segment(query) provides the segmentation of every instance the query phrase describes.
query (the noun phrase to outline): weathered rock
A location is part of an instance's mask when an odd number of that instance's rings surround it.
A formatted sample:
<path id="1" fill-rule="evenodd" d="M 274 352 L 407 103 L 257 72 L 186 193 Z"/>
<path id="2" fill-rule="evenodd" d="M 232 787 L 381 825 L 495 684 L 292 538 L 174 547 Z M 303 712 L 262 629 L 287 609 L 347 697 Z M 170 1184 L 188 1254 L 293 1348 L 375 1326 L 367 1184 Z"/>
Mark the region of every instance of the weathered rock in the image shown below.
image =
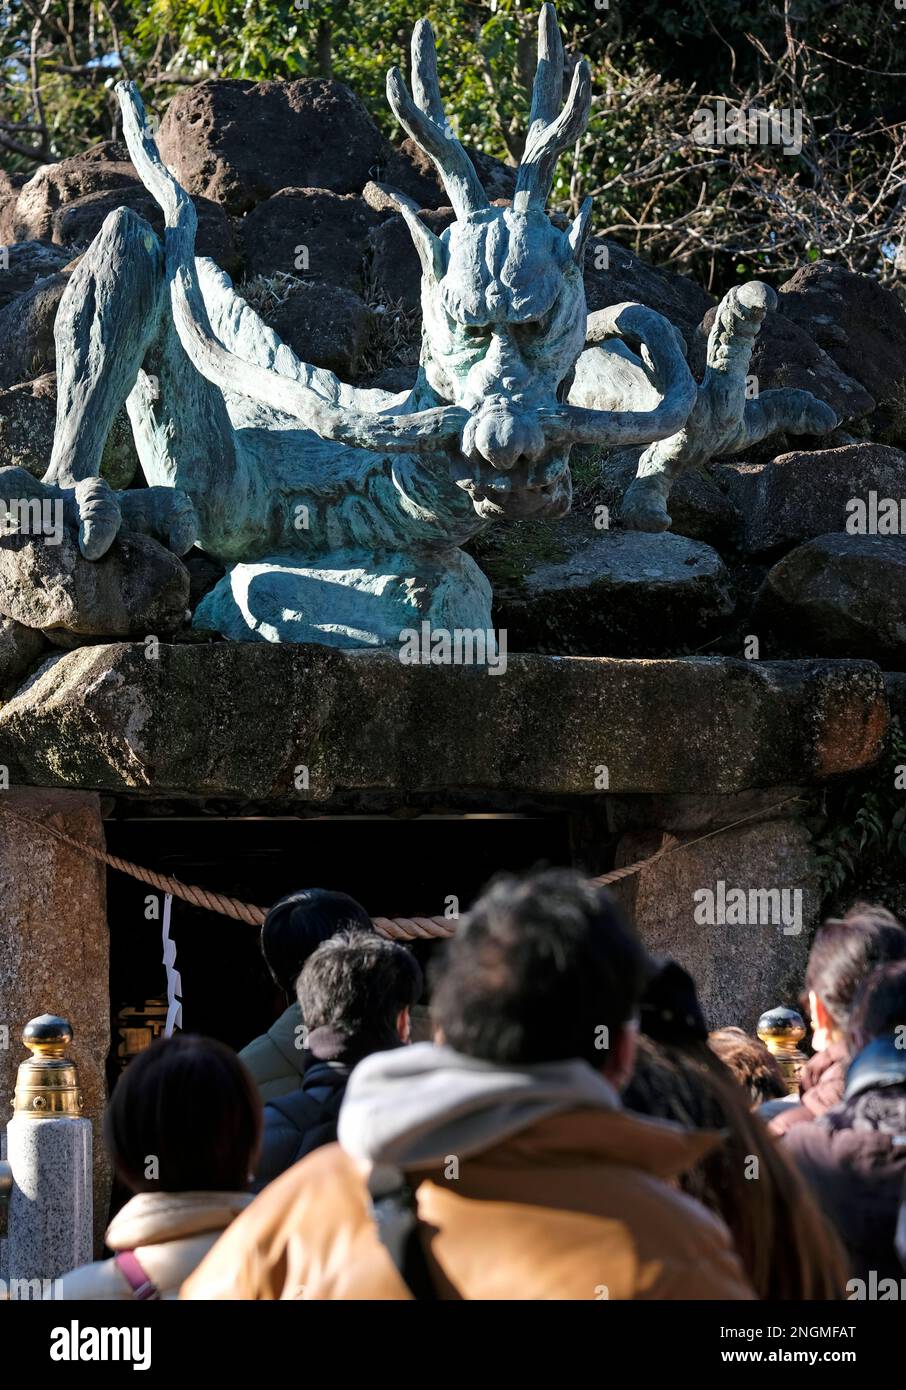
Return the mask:
<path id="1" fill-rule="evenodd" d="M 682 331 L 688 343 L 694 342 L 702 318 L 714 304 L 714 300 L 698 283 L 687 277 L 658 269 L 616 242 L 609 239 L 590 239 L 586 247 L 584 271 L 584 280 L 589 312 L 627 301 L 638 302 L 664 315 Z"/>
<path id="2" fill-rule="evenodd" d="M 757 382 L 759 391 L 787 388 L 808 390 L 835 410 L 841 420 L 854 420 L 866 415 L 876 406 L 874 399 L 855 378 L 842 371 L 832 357 L 816 344 L 808 331 L 781 313 L 773 313 L 768 315 L 756 340 L 749 373 Z"/>
<path id="3" fill-rule="evenodd" d="M 115 140 L 102 140 L 70 157 L 72 162 L 109 163 L 131 164 L 127 148 L 123 141 Z"/>
<path id="4" fill-rule="evenodd" d="M 537 797 L 574 793 L 594 795 L 601 765 L 607 766 L 611 792 L 727 794 L 753 787 L 809 784 L 872 764 L 882 752 L 888 719 L 882 672 L 871 662 L 759 662 L 709 657 L 646 662 L 509 655 L 505 673 L 496 677 L 478 667 L 405 665 L 389 652 L 264 643 L 163 644 L 155 661 L 142 643 L 87 647 L 55 658 L 0 712 L 0 758 L 16 781 L 47 785 L 242 799 L 275 799 L 341 806 L 363 790 L 396 794 L 401 803 L 443 787 L 446 806 L 481 805 L 495 791 Z M 538 711 L 556 711 L 539 735 Z M 299 790 L 298 767 L 309 770 L 308 790 Z"/>
<path id="5" fill-rule="evenodd" d="M 760 632 L 773 631 L 772 642 L 762 641 L 762 654 L 769 655 L 778 648 L 834 656 L 867 657 L 895 667 L 906 661 L 906 538 L 834 534 L 817 537 L 791 551 L 771 569 L 758 596 L 755 613 Z"/>
<path id="6" fill-rule="evenodd" d="M 709 473 L 696 469 L 691 469 L 679 476 L 670 493 L 669 512 L 672 519 L 671 532 L 718 547 L 734 542 L 740 521 L 739 514 L 732 500 L 715 482 Z M 610 453 L 602 462 L 600 480 L 594 490 L 595 502 L 608 506 L 611 524 L 619 524 L 622 499 L 627 488 L 635 476 L 642 447 L 635 446 Z"/>
<path id="7" fill-rule="evenodd" d="M 797 271 L 781 288 L 783 314 L 803 328 L 849 377 L 856 379 L 877 402 L 884 420 L 875 415 L 874 424 L 886 424 L 891 410 L 891 398 L 906 386 L 906 311 L 896 294 L 880 285 L 875 279 L 829 262 L 816 262 Z M 902 402 L 893 409 L 902 414 Z"/>
<path id="8" fill-rule="evenodd" d="M 100 1137 L 106 1098 L 105 1064 L 110 1045 L 110 1006 L 108 982 L 108 935 L 105 868 L 101 862 L 5 813 L 0 818 L 0 898 L 3 904 L 3 929 L 0 933 L 0 992 L 4 1024 L 9 1030 L 8 1045 L 0 1049 L 0 1093 L 3 1097 L 5 1122 L 19 1064 L 29 1055 L 21 1041 L 21 1030 L 30 1019 L 48 1012 L 65 1017 L 73 1028 L 73 1041 L 68 1053 L 77 1064 L 85 1114 L 94 1125 L 94 1214 L 96 1253 L 100 1254 L 107 1220 L 111 1177 L 110 1161 Z M 13 788 L 3 791 L 2 806 L 31 822 L 46 824 L 99 850 L 105 846 L 97 795 L 90 793 Z"/>
<path id="9" fill-rule="evenodd" d="M 11 466 L 22 467 L 38 479 L 43 478 L 50 461 L 56 421 L 56 375 L 48 373 L 34 379 L 0 391 L 0 467 Z M 128 416 L 124 406 L 116 416 L 105 446 L 100 473 L 115 488 L 127 488 L 135 477 L 139 464 Z"/>
<path id="10" fill-rule="evenodd" d="M 345 379 L 355 374 L 369 338 L 371 318 L 367 307 L 357 295 L 336 285 L 311 280 L 292 286 L 276 304 L 255 302 L 260 315 L 303 361 L 332 370 Z"/>
<path id="11" fill-rule="evenodd" d="M 810 794 L 806 788 L 789 786 L 774 786 L 725 795 L 608 796 L 607 801 L 607 829 L 618 834 L 664 829 L 676 835 L 683 835 L 720 829 L 743 820 L 749 824 L 797 816 L 808 809 Z"/>
<path id="12" fill-rule="evenodd" d="M 341 83 L 319 79 L 301 79 L 293 82 L 269 81 L 256 84 L 245 80 L 211 80 L 177 92 L 171 101 L 157 137 L 161 155 L 188 193 L 206 196 L 221 204 L 229 214 L 240 215 L 284 188 L 324 188 L 340 193 L 359 192 L 381 162 L 389 156 L 389 146 L 357 97 Z"/>
<path id="13" fill-rule="evenodd" d="M 128 207 L 146 220 L 162 239 L 164 228 L 163 214 L 156 201 L 139 182 L 130 186 L 90 193 L 68 203 L 54 214 L 52 228 L 52 241 L 71 247 L 86 248 L 94 238 L 108 214 L 120 207 Z M 195 250 L 198 255 L 210 257 L 231 274 L 236 273 L 241 264 L 229 218 L 220 206 L 206 198 L 194 197 L 193 201 L 198 218 Z"/>
<path id="14" fill-rule="evenodd" d="M 42 633 L 7 618 L 0 618 L 0 693 L 4 698 L 10 694 L 22 683 L 22 679 L 46 648 L 46 641 Z"/>
<path id="15" fill-rule="evenodd" d="M 134 167 L 129 162 L 113 163 L 76 158 L 41 167 L 20 189 L 12 218 L 12 232 L 16 240 L 51 239 L 55 214 L 59 209 L 89 194 L 115 190 L 127 190 L 138 182 Z"/>
<path id="16" fill-rule="evenodd" d="M 15 238 L 13 230 L 13 217 L 18 195 L 16 191 L 4 191 L 0 188 L 0 247 L 8 247 L 11 243 L 15 243 Z"/>
<path id="17" fill-rule="evenodd" d="M 38 280 L 44 279 L 63 269 L 72 258 L 72 253 L 68 250 L 44 241 L 27 241 L 14 244 L 6 248 L 5 265 L 0 259 L 0 308 L 32 288 Z"/>
<path id="18" fill-rule="evenodd" d="M 53 544 L 41 536 L 9 536 L 0 547 L 0 612 L 35 629 L 87 636 L 169 636 L 184 622 L 188 603 L 190 576 L 178 557 L 148 537 L 122 532 L 102 559 L 90 562 L 82 556 L 73 537 L 65 530 L 60 544 Z"/>
<path id="19" fill-rule="evenodd" d="M 240 225 L 247 276 L 271 276 L 276 272 L 325 281 L 355 292 L 362 290 L 362 264 L 369 232 L 378 224 L 378 216 L 360 197 L 337 194 L 324 189 L 308 188 L 289 188 L 280 191 L 250 212 Z"/>
<path id="20" fill-rule="evenodd" d="M 797 1006 L 811 935 L 819 917 L 821 902 L 816 853 L 805 826 L 787 818 L 740 827 L 683 848 L 682 853 L 668 854 L 615 887 L 649 950 L 671 956 L 692 974 L 710 1027 L 736 1024 L 752 1032 L 761 1013 L 776 1005 Z M 662 846 L 661 832 L 624 835 L 617 849 L 617 868 L 648 858 Z M 745 892 L 745 909 L 738 914 L 721 912 L 721 903 L 733 889 Z"/>
<path id="21" fill-rule="evenodd" d="M 47 373 L 34 379 L 0 391 L 0 466 L 14 466 L 24 468 L 35 477 L 42 478 L 49 464 L 54 437 L 56 406 L 56 379 L 54 373 Z"/>
<path id="22" fill-rule="evenodd" d="M 902 733 L 906 734 L 906 671 L 899 672 L 885 672 L 884 677 L 891 718 L 895 718 L 899 721 Z"/>
<path id="23" fill-rule="evenodd" d="M 728 574 L 718 554 L 705 545 L 671 533 L 656 535 L 635 531 L 596 531 L 590 519 L 576 517 L 561 525 L 554 544 L 560 543 L 560 555 L 536 561 L 518 581 L 495 575 L 493 561 L 481 557 L 495 582 L 494 624 L 507 630 L 510 649 L 567 652 L 571 655 L 656 655 L 700 644 L 719 622 L 734 611 Z"/>
<path id="24" fill-rule="evenodd" d="M 67 274 L 58 273 L 40 281 L 0 310 L 0 388 L 6 388 L 41 375 L 55 367 L 54 323 L 59 303 L 68 281 Z"/>
<path id="25" fill-rule="evenodd" d="M 819 451 L 787 453 L 765 464 L 728 463 L 717 466 L 713 472 L 742 517 L 741 543 L 746 550 L 758 553 L 783 545 L 793 545 L 835 530 L 844 531 L 852 511 L 847 504 L 860 499 L 867 504 L 871 490 L 879 497 L 906 498 L 906 455 L 893 448 L 867 442 Z"/>

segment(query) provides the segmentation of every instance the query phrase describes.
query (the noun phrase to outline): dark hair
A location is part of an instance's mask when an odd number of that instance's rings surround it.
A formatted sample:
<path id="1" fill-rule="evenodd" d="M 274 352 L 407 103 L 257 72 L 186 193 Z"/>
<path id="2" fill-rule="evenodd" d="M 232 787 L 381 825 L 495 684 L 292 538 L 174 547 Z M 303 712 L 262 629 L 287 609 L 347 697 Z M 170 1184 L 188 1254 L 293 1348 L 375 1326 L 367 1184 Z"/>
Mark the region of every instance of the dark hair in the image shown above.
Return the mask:
<path id="1" fill-rule="evenodd" d="M 272 977 L 285 994 L 292 996 L 302 966 L 320 944 L 341 930 L 355 928 L 365 931 L 373 931 L 370 916 L 355 899 L 345 893 L 316 888 L 296 891 L 279 900 L 269 911 L 261 930 L 261 950 Z"/>
<path id="2" fill-rule="evenodd" d="M 119 1177 L 134 1191 L 244 1191 L 257 1158 L 262 1128 L 262 1103 L 250 1076 L 233 1051 L 216 1040 L 192 1034 L 179 1034 L 155 1041 L 131 1061 L 114 1088 L 104 1117 L 104 1138 Z"/>
<path id="3" fill-rule="evenodd" d="M 689 1041 L 703 1041 L 707 1039 L 708 1029 L 691 975 L 670 957 L 656 957 L 651 959 L 651 972 L 645 984 L 639 1008 L 640 1018 L 640 1032 L 656 1041 L 671 1044 L 678 1044 Z"/>
<path id="4" fill-rule="evenodd" d="M 721 1141 L 679 1179 L 682 1189 L 724 1219 L 756 1295 L 759 1300 L 814 1300 L 843 1298 L 848 1269 L 845 1254 L 837 1236 L 802 1179 L 760 1119 L 750 1110 L 745 1094 L 707 1045 L 700 1042 L 679 1046 L 660 1045 L 643 1036 L 639 1040 L 633 1077 L 623 1093 L 624 1106 L 643 1114 L 680 1123 L 683 1127 L 721 1132 Z"/>
<path id="5" fill-rule="evenodd" d="M 899 1028 L 906 1028 L 906 959 L 877 966 L 861 986 L 853 1003 L 849 1025 L 851 1044 L 855 1047 L 863 1046 L 873 1039 L 894 1033 Z"/>
<path id="6" fill-rule="evenodd" d="M 632 1018 L 639 1000 L 647 962 L 645 952 L 612 896 L 568 870 L 545 870 L 520 879 L 508 876 L 493 881 L 461 922 L 433 979 L 432 1014 L 449 1045 L 464 1055 L 503 1064 L 529 1064 L 579 1057 L 600 1068 L 609 1036 Z"/>
<path id="7" fill-rule="evenodd" d="M 735 1079 L 747 1092 L 752 1104 L 759 1105 L 769 1100 L 785 1098 L 788 1092 L 780 1066 L 765 1044 L 759 1038 L 749 1036 L 741 1028 L 729 1026 L 709 1034 L 708 1044 L 712 1052 L 718 1057 Z"/>
<path id="8" fill-rule="evenodd" d="M 327 1029 L 343 1038 L 342 1059 L 351 1066 L 366 1055 L 398 1046 L 397 1019 L 401 1010 L 414 1005 L 422 992 L 423 978 L 419 963 L 405 947 L 369 931 L 341 931 L 319 946 L 302 968 L 297 984 L 297 996 L 310 1036 L 318 1029 Z"/>
<path id="9" fill-rule="evenodd" d="M 852 1003 L 859 986 L 876 965 L 891 961 L 906 959 L 906 931 L 897 919 L 883 907 L 857 902 L 842 919 L 828 919 L 819 927 L 811 947 L 806 973 L 806 988 L 821 999 L 838 1028 L 845 1030 L 848 1024 Z"/>

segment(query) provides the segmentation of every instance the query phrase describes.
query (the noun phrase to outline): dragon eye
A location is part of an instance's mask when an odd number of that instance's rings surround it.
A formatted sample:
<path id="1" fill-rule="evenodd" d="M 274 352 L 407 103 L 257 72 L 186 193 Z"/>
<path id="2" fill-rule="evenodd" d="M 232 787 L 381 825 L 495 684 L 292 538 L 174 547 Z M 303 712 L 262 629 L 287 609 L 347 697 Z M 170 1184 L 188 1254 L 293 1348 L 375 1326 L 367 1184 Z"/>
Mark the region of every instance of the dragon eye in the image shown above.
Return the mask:
<path id="1" fill-rule="evenodd" d="M 513 331 L 518 340 L 526 342 L 536 341 L 544 337 L 550 330 L 553 319 L 553 309 L 541 317 L 518 324 L 513 325 Z"/>

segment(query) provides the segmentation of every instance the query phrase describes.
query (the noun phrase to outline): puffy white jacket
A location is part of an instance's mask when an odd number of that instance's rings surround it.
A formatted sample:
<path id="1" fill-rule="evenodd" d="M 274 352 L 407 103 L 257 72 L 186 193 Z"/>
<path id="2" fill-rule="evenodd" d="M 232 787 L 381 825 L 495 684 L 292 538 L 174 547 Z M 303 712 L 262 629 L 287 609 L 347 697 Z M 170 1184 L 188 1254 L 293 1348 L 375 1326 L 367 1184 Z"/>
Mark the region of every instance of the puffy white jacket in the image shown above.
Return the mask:
<path id="1" fill-rule="evenodd" d="M 224 1192 L 138 1193 L 115 1216 L 106 1233 L 106 1243 L 113 1251 L 132 1250 L 163 1299 L 176 1299 L 181 1285 L 211 1249 L 227 1226 L 252 1200 L 252 1194 Z M 66 1300 L 129 1300 L 134 1297 L 130 1285 L 111 1258 L 77 1268 L 63 1277 L 61 1297 Z"/>

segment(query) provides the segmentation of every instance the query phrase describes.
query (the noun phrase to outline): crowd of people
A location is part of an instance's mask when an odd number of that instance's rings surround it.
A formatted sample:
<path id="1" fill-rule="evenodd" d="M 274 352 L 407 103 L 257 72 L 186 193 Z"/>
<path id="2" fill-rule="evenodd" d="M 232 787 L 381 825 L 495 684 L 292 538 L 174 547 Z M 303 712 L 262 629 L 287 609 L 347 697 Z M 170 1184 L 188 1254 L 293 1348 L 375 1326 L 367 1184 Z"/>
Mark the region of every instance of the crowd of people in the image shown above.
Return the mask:
<path id="1" fill-rule="evenodd" d="M 132 1061 L 113 1090 L 105 1118 L 105 1139 L 119 1178 L 134 1194 L 115 1215 L 105 1238 L 114 1255 L 64 1276 L 62 1296 L 69 1299 L 642 1299 L 835 1300 L 890 1280 L 906 1291 L 906 929 L 883 907 L 861 904 L 817 929 L 803 985 L 813 1052 L 792 1095 L 765 1044 L 735 1026 L 709 1032 L 690 977 L 676 962 L 648 955 L 615 900 L 571 871 L 549 870 L 494 880 L 432 960 L 427 983 L 411 950 L 376 933 L 365 910 L 347 894 L 307 889 L 277 902 L 262 928 L 261 951 L 288 1007 L 269 1030 L 237 1055 L 218 1041 L 186 1033 L 158 1041 Z"/>

